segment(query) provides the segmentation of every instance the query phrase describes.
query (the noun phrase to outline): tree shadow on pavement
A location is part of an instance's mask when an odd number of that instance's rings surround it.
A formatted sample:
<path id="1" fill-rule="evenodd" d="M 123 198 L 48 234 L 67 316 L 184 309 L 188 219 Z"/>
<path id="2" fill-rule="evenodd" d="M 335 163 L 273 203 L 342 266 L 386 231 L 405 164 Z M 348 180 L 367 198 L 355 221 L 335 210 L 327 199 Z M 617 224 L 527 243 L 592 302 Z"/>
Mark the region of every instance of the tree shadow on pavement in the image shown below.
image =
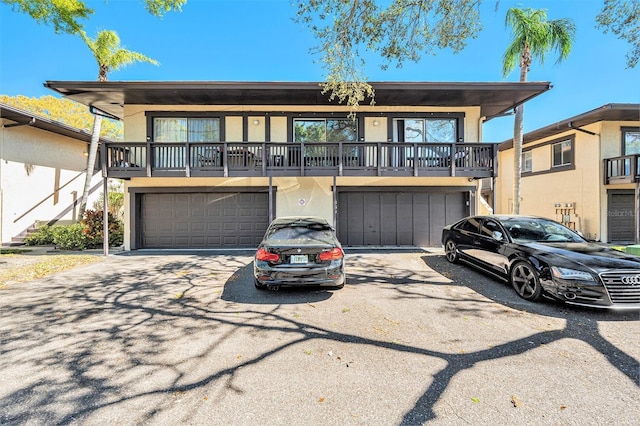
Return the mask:
<path id="1" fill-rule="evenodd" d="M 0 424 L 95 424 L 106 419 L 114 423 L 190 423 L 189 417 L 199 406 L 180 407 L 183 417 L 177 416 L 176 401 L 187 392 L 207 388 L 211 399 L 223 399 L 226 394 L 242 394 L 237 382 L 248 368 L 267 362 L 298 344 L 319 341 L 347 343 L 361 349 L 372 348 L 382 350 L 386 355 L 405 354 L 440 360 L 446 365 L 434 374 L 430 385 L 408 405 L 400 423 L 406 425 L 421 424 L 437 417 L 434 408 L 456 376 L 485 361 L 514 357 L 563 339 L 579 339 L 595 349 L 638 387 L 638 363 L 634 358 L 608 341 L 598 331 L 598 321 L 616 316 L 597 312 L 579 315 L 555 304 L 526 304 L 530 312 L 567 319 L 565 329 L 538 332 L 481 350 L 457 353 L 370 337 L 353 332 L 340 332 L 314 317 L 297 317 L 291 307 L 330 300 L 334 294 L 330 291 L 302 291 L 264 292 L 253 288 L 250 256 L 210 255 L 146 256 L 143 263 L 134 258 L 111 259 L 110 264 L 85 270 L 84 275 L 62 274 L 24 286 L 2 292 L 0 331 L 4 369 L 11 364 L 12 378 L 0 392 Z M 486 278 L 464 267 L 449 269 L 443 257 L 414 255 L 430 268 L 413 272 L 386 259 L 367 262 L 366 255 L 354 254 L 348 277 L 349 291 L 358 291 L 360 286 L 377 286 L 392 298 L 422 300 L 439 298 L 453 310 L 467 302 L 429 291 L 452 285 L 468 288 L 492 301 L 472 299 L 492 310 L 504 305 L 522 310 L 523 304 L 504 293 L 485 289 Z M 247 354 L 235 355 L 236 344 L 246 338 L 260 349 L 244 348 Z M 631 321 L 634 316 L 628 314 L 617 316 L 620 321 Z"/>

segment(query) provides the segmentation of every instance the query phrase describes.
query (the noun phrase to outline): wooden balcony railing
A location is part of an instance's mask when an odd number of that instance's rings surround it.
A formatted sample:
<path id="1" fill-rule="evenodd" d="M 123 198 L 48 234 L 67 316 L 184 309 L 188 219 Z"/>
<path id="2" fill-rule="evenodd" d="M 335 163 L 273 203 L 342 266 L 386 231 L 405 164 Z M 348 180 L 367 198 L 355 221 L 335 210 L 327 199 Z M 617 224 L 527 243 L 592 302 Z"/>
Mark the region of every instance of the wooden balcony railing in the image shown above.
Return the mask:
<path id="1" fill-rule="evenodd" d="M 329 143 L 218 142 L 210 143 L 106 142 L 101 152 L 104 176 L 116 178 L 149 177 L 217 177 L 284 176 L 458 176 L 478 178 L 493 177 L 496 172 L 497 143 L 443 143 L 351 142 Z"/>
<path id="2" fill-rule="evenodd" d="M 629 155 L 605 159 L 604 162 L 604 173 L 605 185 L 613 184 L 632 183 L 638 182 L 640 175 L 639 163 L 638 159 L 640 155 L 635 154 L 633 155 Z"/>

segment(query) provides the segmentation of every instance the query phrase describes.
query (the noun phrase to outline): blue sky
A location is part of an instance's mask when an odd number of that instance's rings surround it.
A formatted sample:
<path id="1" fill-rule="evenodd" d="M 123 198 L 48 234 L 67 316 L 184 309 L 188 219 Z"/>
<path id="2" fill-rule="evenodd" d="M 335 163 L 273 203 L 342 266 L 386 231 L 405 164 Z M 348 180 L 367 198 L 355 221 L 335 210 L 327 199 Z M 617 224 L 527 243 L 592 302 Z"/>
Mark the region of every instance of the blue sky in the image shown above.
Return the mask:
<path id="1" fill-rule="evenodd" d="M 90 37 L 102 29 L 115 30 L 126 48 L 146 54 L 160 62 L 159 66 L 142 63 L 132 65 L 109 75 L 110 80 L 153 81 L 201 80 L 222 81 L 322 81 L 324 77 L 318 56 L 310 53 L 316 42 L 305 26 L 294 23 L 295 9 L 289 0 L 188 0 L 181 13 L 169 13 L 162 19 L 151 16 L 144 9 L 142 0 L 90 0 L 86 2 L 97 12 L 84 26 Z M 596 28 L 595 17 L 602 7 L 604 0 L 485 0 L 480 13 L 484 28 L 477 39 L 471 40 L 462 52 L 439 51 L 435 56 L 424 56 L 419 63 L 407 63 L 401 68 L 390 67 L 384 72 L 374 56 L 369 59 L 366 71 L 369 81 L 439 81 L 480 82 L 517 81 L 519 77 L 517 70 L 503 80 L 501 73 L 501 58 L 511 36 L 504 24 L 505 11 L 512 6 L 547 9 L 549 19 L 572 18 L 577 26 L 576 41 L 569 59 L 556 66 L 556 55 L 550 54 L 544 64 L 533 63 L 528 81 L 550 81 L 554 88 L 525 105 L 525 133 L 610 103 L 640 103 L 640 68 L 626 69 L 625 54 L 628 50 L 628 44 Z M 39 25 L 26 15 L 13 12 L 9 6 L 0 3 L 0 94 L 37 97 L 56 94 L 42 85 L 47 80 L 97 80 L 97 66 L 90 52 L 78 37 L 55 34 L 50 27 Z M 483 140 L 502 142 L 513 135 L 513 117 L 492 119 L 483 126 Z"/>

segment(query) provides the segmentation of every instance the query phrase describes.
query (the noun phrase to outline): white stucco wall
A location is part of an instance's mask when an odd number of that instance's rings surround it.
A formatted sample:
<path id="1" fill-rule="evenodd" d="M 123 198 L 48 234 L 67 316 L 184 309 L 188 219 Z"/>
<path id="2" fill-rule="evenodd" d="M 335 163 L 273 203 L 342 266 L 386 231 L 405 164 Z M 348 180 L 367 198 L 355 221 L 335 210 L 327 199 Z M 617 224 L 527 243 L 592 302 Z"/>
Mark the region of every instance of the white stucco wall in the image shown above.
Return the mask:
<path id="1" fill-rule="evenodd" d="M 73 205 L 74 195 L 79 200 L 82 195 L 87 157 L 82 154 L 86 152 L 89 143 L 28 126 L 0 128 L 0 235 L 3 244 L 10 243 L 12 238 L 17 236 L 38 221 L 47 222 L 53 219 L 68 220 L 75 219 Z M 92 182 L 92 186 L 101 183 L 101 177 L 99 172 Z M 100 191 L 96 191 L 89 201 L 89 209 Z M 8 125 L 13 122 L 4 120 Z"/>

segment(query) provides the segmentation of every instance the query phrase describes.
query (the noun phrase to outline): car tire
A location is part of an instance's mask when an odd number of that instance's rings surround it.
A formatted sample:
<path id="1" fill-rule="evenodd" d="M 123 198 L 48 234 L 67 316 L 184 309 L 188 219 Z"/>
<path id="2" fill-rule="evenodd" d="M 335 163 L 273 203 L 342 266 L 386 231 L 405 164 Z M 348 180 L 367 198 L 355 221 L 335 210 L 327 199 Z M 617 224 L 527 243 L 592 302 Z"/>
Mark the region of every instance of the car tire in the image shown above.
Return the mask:
<path id="1" fill-rule="evenodd" d="M 542 286 L 537 272 L 533 266 L 527 262 L 523 261 L 517 261 L 512 267 L 510 273 L 510 281 L 517 294 L 522 298 L 529 301 L 535 301 L 541 298 L 542 292 Z"/>
<path id="2" fill-rule="evenodd" d="M 266 285 L 262 284 L 256 279 L 254 279 L 254 284 L 255 288 L 260 290 L 264 290 L 266 289 Z"/>
<path id="3" fill-rule="evenodd" d="M 458 263 L 459 257 L 457 246 L 457 245 L 452 239 L 448 239 L 445 243 L 444 247 L 446 259 L 451 263 Z"/>

